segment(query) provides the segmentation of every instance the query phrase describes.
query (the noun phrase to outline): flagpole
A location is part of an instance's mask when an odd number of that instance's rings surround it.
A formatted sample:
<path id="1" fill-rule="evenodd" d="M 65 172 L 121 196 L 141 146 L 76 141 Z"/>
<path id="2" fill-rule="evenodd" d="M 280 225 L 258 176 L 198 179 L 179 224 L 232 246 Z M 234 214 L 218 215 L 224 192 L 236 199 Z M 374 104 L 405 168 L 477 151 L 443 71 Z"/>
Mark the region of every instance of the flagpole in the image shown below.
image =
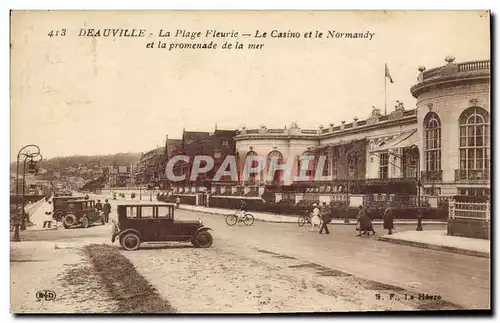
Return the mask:
<path id="1" fill-rule="evenodd" d="M 385 63 L 384 70 L 384 115 L 387 115 L 387 77 L 386 73 L 387 69 L 387 65 Z"/>

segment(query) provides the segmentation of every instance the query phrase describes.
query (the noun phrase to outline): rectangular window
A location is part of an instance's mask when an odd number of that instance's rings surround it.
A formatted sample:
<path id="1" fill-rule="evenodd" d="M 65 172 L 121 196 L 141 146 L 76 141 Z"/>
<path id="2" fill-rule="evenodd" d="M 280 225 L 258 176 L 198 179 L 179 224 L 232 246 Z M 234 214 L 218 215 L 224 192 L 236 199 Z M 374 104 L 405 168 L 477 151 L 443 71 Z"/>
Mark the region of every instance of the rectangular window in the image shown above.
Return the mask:
<path id="1" fill-rule="evenodd" d="M 153 207 L 142 207 L 141 210 L 141 218 L 153 218 L 154 216 L 154 212 Z"/>
<path id="2" fill-rule="evenodd" d="M 229 140 L 223 139 L 221 142 L 222 146 L 225 147 L 229 147 Z"/>
<path id="3" fill-rule="evenodd" d="M 388 178 L 389 162 L 389 158 L 388 153 L 381 153 L 379 156 L 380 161 L 379 170 L 379 178 L 383 179 L 387 179 Z"/>
<path id="4" fill-rule="evenodd" d="M 325 176 L 328 176 L 329 172 L 330 164 L 330 160 L 327 156 L 325 159 L 324 169 L 323 167 L 323 174 L 321 175 Z"/>
<path id="5" fill-rule="evenodd" d="M 164 218 L 171 219 L 172 217 L 172 208 L 170 207 L 158 207 L 158 217 L 160 218 Z"/>
<path id="6" fill-rule="evenodd" d="M 130 218 L 134 218 L 132 219 L 138 218 L 138 208 L 136 207 L 128 207 L 127 210 L 127 217 Z"/>

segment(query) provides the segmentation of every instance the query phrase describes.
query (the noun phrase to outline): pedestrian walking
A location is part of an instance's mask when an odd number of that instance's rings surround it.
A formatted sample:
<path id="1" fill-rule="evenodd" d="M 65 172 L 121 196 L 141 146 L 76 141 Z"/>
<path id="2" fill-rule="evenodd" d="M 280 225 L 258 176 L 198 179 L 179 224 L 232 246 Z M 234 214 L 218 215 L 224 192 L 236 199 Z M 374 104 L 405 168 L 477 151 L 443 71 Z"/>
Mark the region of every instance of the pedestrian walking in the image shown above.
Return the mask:
<path id="1" fill-rule="evenodd" d="M 324 202 L 323 205 L 322 219 L 322 223 L 319 232 L 319 234 L 322 234 L 323 230 L 325 230 L 325 234 L 329 234 L 329 230 L 327 225 L 331 222 L 331 211 L 330 207 L 326 205 L 326 202 Z"/>
<path id="2" fill-rule="evenodd" d="M 180 207 L 180 203 L 181 201 L 179 196 L 177 196 L 175 201 L 176 205 L 176 208 L 179 208 Z"/>
<path id="3" fill-rule="evenodd" d="M 373 225 L 372 220 L 368 212 L 365 212 L 366 230 L 367 228 L 366 232 L 369 237 L 370 233 L 371 231 L 373 236 L 376 233 L 373 228 Z"/>
<path id="4" fill-rule="evenodd" d="M 105 199 L 105 202 L 103 206 L 103 210 L 105 219 L 105 222 L 108 223 L 109 221 L 109 215 L 111 212 L 111 206 L 107 199 Z"/>
<path id="5" fill-rule="evenodd" d="M 53 220 L 52 215 L 52 205 L 51 201 L 49 201 L 45 210 L 45 216 L 43 226 L 43 228 L 46 228 L 46 225 L 49 229 L 51 228 L 52 220 Z"/>
<path id="6" fill-rule="evenodd" d="M 366 234 L 367 228 L 368 226 L 367 221 L 367 217 L 365 212 L 363 208 L 360 204 L 357 219 L 357 226 L 356 230 L 358 231 L 358 235 L 356 236 L 360 236 Z"/>
<path id="7" fill-rule="evenodd" d="M 319 231 L 320 223 L 321 225 L 320 211 L 317 204 L 315 202 L 313 205 L 313 210 L 311 216 L 311 223 L 312 225 L 310 230 L 311 232 L 316 230 L 317 228 Z"/>
<path id="8" fill-rule="evenodd" d="M 392 231 L 394 227 L 394 218 L 392 210 L 390 206 L 389 206 L 385 209 L 384 213 L 383 224 L 383 228 L 388 230 L 388 234 L 391 235 L 392 235 Z"/>
<path id="9" fill-rule="evenodd" d="M 103 211 L 103 207 L 101 202 L 102 201 L 98 199 L 96 205 L 95 203 L 95 208 L 99 213 Z"/>

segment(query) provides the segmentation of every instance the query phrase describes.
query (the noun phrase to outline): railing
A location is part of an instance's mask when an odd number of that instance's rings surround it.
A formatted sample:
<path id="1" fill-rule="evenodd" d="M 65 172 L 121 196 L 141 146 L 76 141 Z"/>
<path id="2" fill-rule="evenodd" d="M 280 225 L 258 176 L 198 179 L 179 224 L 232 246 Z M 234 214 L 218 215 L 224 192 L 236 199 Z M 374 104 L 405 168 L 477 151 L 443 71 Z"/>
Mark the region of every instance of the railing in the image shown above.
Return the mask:
<path id="1" fill-rule="evenodd" d="M 488 60 L 483 60 L 479 61 L 475 61 L 459 63 L 457 64 L 458 68 L 458 72 L 468 72 L 478 70 L 489 70 L 490 68 L 490 61 Z M 433 78 L 439 77 L 440 76 L 440 72 L 443 67 L 439 67 L 433 68 L 423 72 L 423 80 L 427 80 Z"/>
<path id="2" fill-rule="evenodd" d="M 421 171 L 421 181 L 424 182 L 431 182 L 442 181 L 442 170 L 438 170 L 440 171 Z"/>
<path id="3" fill-rule="evenodd" d="M 481 61 L 477 61 L 460 63 L 458 64 L 460 73 L 461 72 L 466 72 L 476 70 L 490 69 L 490 61 L 488 60 L 485 60 Z"/>
<path id="4" fill-rule="evenodd" d="M 490 203 L 488 202 L 483 203 L 461 202 L 457 202 L 454 200 L 449 200 L 449 219 L 467 219 L 485 221 L 490 221 L 491 214 Z"/>
<path id="5" fill-rule="evenodd" d="M 439 70 L 440 72 L 441 67 L 436 67 L 438 68 L 433 68 L 423 72 L 423 79 L 425 80 L 436 77 L 439 75 Z"/>
<path id="6" fill-rule="evenodd" d="M 284 181 L 280 180 L 268 180 L 264 182 L 268 185 L 273 185 L 282 186 L 284 185 Z"/>
<path id="7" fill-rule="evenodd" d="M 268 129 L 267 132 L 270 133 L 282 134 L 286 132 L 285 131 L 284 129 Z"/>
<path id="8" fill-rule="evenodd" d="M 474 169 L 456 169 L 455 172 L 455 181 L 489 181 L 490 179 L 490 170 L 488 169 L 472 170 Z"/>

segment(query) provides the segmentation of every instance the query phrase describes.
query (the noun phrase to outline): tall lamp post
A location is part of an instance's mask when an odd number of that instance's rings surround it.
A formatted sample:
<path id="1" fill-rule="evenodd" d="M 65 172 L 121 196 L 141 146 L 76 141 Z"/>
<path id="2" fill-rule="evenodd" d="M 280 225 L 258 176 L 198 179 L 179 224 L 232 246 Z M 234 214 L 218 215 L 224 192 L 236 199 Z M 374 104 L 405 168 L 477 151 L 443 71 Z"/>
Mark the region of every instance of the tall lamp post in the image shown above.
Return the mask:
<path id="1" fill-rule="evenodd" d="M 31 144 L 25 146 L 20 149 L 17 156 L 16 167 L 16 197 L 20 196 L 19 195 L 19 168 L 21 157 L 23 164 L 23 171 L 22 194 L 21 203 L 18 202 L 18 212 L 17 217 L 15 221 L 15 231 L 13 241 L 20 241 L 19 229 L 26 230 L 26 224 L 25 203 L 25 182 L 26 170 L 29 173 L 36 174 L 38 171 L 36 165 L 38 163 L 42 160 L 42 156 L 40 153 L 40 148 L 36 145 Z M 28 166 L 28 169 L 25 167 Z"/>

